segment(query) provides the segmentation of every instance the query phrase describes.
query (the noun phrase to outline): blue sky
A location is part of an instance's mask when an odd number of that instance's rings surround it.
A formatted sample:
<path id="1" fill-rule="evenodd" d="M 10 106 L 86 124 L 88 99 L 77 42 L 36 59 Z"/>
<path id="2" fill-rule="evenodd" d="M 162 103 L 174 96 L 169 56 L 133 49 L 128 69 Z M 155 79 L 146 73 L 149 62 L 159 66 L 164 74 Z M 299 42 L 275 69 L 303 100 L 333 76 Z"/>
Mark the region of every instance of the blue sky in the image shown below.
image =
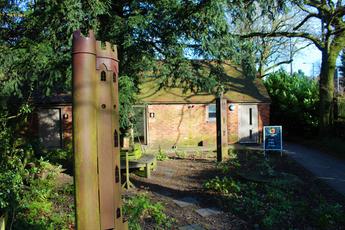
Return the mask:
<path id="1" fill-rule="evenodd" d="M 312 76 L 314 71 L 314 76 L 316 76 L 319 74 L 321 62 L 321 53 L 319 49 L 318 49 L 313 45 L 312 45 L 297 53 L 294 58 L 293 65 L 293 71 L 296 72 L 300 69 L 308 76 Z M 285 66 L 285 69 L 286 67 L 289 72 L 290 70 L 290 66 Z"/>

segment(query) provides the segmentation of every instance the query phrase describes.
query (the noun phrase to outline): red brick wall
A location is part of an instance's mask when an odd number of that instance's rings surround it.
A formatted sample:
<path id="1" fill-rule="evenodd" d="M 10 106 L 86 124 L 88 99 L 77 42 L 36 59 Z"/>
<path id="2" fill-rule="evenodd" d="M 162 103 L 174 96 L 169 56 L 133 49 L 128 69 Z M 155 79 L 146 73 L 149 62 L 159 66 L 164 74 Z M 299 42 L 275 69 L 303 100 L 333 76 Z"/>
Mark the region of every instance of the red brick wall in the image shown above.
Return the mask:
<path id="1" fill-rule="evenodd" d="M 229 103 L 228 106 L 227 115 L 228 113 L 228 142 L 229 144 L 233 144 L 237 142 L 238 140 L 238 104 L 233 103 Z M 234 105 L 234 110 L 232 111 L 229 110 L 229 107 L 231 104 Z"/>
<path id="2" fill-rule="evenodd" d="M 72 106 L 61 106 L 61 114 L 62 130 L 63 142 L 63 146 L 66 147 L 72 140 L 72 127 L 73 129 L 72 122 Z"/>
<path id="3" fill-rule="evenodd" d="M 259 115 L 258 123 L 259 139 L 260 143 L 262 142 L 263 134 L 263 126 L 266 126 L 270 124 L 270 104 L 266 103 L 262 103 L 258 104 L 258 117 Z"/>
<path id="4" fill-rule="evenodd" d="M 148 144 L 152 146 L 172 147 L 173 146 L 197 146 L 202 141 L 204 146 L 216 146 L 216 121 L 208 121 L 207 116 L 207 105 L 199 104 L 179 104 L 173 105 L 169 105 L 149 105 L 148 108 Z M 150 113 L 154 113 L 154 117 L 150 117 Z"/>
<path id="5" fill-rule="evenodd" d="M 148 105 L 148 144 L 152 146 L 172 147 L 173 145 L 182 146 L 197 146 L 202 140 L 204 145 L 205 146 L 216 146 L 216 121 L 208 121 L 207 116 L 207 105 L 195 104 L 183 105 L 179 104 L 173 105 L 169 105 Z M 228 135 L 228 143 L 231 144 L 238 142 L 238 104 L 235 103 L 228 103 L 228 109 L 231 104 L 235 105 L 233 111 L 227 109 Z M 269 125 L 270 105 L 267 103 L 258 103 L 258 130 L 260 134 L 260 142 L 262 139 L 262 131 L 264 125 Z M 150 113 L 154 113 L 154 117 L 149 116 Z"/>
<path id="6" fill-rule="evenodd" d="M 216 121 L 208 121 L 207 105 L 201 104 L 180 104 L 170 105 L 148 105 L 148 112 L 147 120 L 148 130 L 148 144 L 153 146 L 172 147 L 173 145 L 182 146 L 196 146 L 202 141 L 204 146 L 216 146 Z M 227 109 L 228 135 L 228 139 L 229 145 L 238 142 L 238 103 L 228 103 L 228 109 L 231 104 L 235 105 L 234 112 Z M 71 142 L 72 138 L 72 106 L 59 106 L 61 110 L 63 141 L 64 146 Z M 260 140 L 262 140 L 262 131 L 264 125 L 269 125 L 270 121 L 270 104 L 266 103 L 260 103 L 258 106 L 258 128 L 260 135 Z M 149 113 L 154 113 L 155 117 L 150 119 Z"/>

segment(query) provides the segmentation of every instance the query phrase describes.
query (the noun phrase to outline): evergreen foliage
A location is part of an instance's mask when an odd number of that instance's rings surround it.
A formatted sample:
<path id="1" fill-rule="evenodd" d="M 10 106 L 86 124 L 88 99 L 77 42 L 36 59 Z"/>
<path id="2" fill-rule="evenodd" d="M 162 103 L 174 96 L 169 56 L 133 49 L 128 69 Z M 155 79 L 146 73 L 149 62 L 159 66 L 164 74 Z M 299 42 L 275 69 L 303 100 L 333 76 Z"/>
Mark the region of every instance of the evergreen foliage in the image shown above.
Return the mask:
<path id="1" fill-rule="evenodd" d="M 308 136 L 312 137 L 317 131 L 319 123 L 318 122 L 318 102 L 319 100 L 318 85 L 316 81 L 307 77 L 301 72 L 295 73 L 291 76 L 285 71 L 281 70 L 277 72 L 270 74 L 264 82 L 272 101 L 271 108 L 271 122 L 274 124 L 281 124 L 284 128 L 284 133 L 290 136 Z"/>

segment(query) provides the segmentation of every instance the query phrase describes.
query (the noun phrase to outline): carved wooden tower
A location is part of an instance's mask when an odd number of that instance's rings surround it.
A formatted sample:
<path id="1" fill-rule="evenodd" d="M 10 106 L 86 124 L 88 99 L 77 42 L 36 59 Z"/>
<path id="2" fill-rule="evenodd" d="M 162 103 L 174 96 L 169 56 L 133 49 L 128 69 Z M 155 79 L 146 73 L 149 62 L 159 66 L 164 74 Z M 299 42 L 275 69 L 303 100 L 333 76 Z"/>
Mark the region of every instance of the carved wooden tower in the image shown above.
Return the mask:
<path id="1" fill-rule="evenodd" d="M 122 204 L 121 195 L 120 166 L 119 123 L 118 70 L 117 50 L 116 47 L 107 42 L 103 45 L 101 42 L 96 40 L 92 31 L 90 31 L 88 37 L 83 37 L 79 30 L 73 33 L 73 51 L 73 136 L 75 163 L 75 172 L 76 224 L 78 229 L 83 230 L 94 230 L 127 229 L 127 223 L 124 223 L 121 208 Z"/>

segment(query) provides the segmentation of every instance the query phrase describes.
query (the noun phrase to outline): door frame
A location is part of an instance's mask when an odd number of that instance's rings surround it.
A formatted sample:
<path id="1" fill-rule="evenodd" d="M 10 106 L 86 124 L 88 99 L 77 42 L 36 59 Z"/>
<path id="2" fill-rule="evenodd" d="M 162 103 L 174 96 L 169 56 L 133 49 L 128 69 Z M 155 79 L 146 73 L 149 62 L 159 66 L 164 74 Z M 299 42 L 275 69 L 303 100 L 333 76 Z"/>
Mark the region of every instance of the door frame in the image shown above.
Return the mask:
<path id="1" fill-rule="evenodd" d="M 241 143 L 246 144 L 250 144 L 259 143 L 259 112 L 258 103 L 239 103 L 238 106 L 238 142 Z M 243 137 L 240 136 L 241 122 L 240 124 L 241 119 L 240 118 L 242 110 L 239 108 L 242 106 L 254 106 L 256 107 L 257 115 L 256 117 L 252 116 L 252 119 L 256 119 L 256 126 L 257 124 L 256 131 L 256 136 L 252 141 L 250 140 L 241 140 Z"/>
<path id="2" fill-rule="evenodd" d="M 147 105 L 134 105 L 133 108 L 143 108 L 143 115 L 142 113 L 143 119 L 143 129 L 144 139 L 143 143 L 140 143 L 146 145 L 147 145 L 148 141 L 148 129 L 147 112 L 148 110 Z M 135 143 L 135 140 L 134 141 Z"/>

